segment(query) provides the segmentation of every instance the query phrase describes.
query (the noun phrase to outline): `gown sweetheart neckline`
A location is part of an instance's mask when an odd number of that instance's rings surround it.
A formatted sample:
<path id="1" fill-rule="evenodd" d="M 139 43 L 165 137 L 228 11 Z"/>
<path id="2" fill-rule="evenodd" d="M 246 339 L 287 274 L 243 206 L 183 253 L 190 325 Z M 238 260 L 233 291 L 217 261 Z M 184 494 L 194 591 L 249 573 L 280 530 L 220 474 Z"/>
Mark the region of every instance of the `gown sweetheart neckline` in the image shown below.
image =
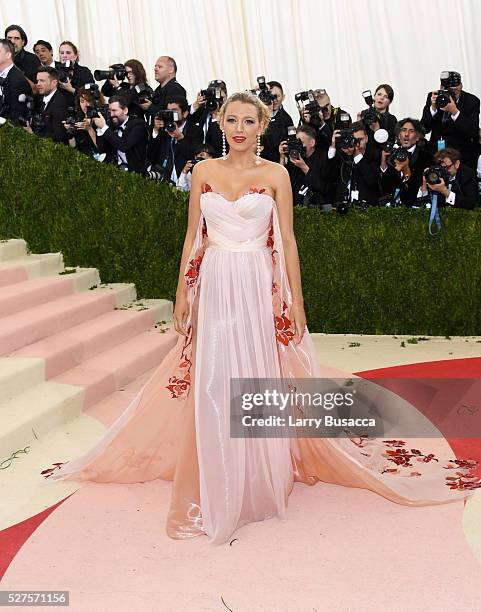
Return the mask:
<path id="1" fill-rule="evenodd" d="M 251 187 L 237 198 L 233 200 L 228 198 L 221 192 L 213 188 L 206 182 L 202 187 L 202 191 L 201 195 L 208 193 L 212 193 L 220 196 L 227 202 L 232 204 L 236 203 L 248 195 L 257 194 L 269 197 L 274 203 L 275 201 L 274 197 L 271 194 L 267 192 L 265 188 Z"/>

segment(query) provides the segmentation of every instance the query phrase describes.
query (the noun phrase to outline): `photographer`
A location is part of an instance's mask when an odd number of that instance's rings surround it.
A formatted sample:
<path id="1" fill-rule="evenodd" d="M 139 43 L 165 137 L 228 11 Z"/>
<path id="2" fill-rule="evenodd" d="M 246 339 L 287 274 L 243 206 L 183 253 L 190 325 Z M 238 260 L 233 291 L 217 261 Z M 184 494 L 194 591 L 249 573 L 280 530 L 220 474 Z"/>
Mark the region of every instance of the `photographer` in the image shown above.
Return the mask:
<path id="1" fill-rule="evenodd" d="M 128 102 L 122 96 L 112 96 L 109 101 L 110 127 L 101 113 L 98 117 L 93 118 L 93 122 L 97 128 L 97 145 L 99 152 L 108 154 L 119 169 L 140 173 L 144 172 L 146 164 L 146 152 L 148 140 L 148 129 L 146 123 L 141 119 L 135 117 L 129 118 Z"/>
<path id="2" fill-rule="evenodd" d="M 97 142 L 97 134 L 92 122 L 93 117 L 88 116 L 96 108 L 96 102 L 92 91 L 83 87 L 78 90 L 75 100 L 74 118 L 77 120 L 73 125 L 65 125 L 69 138 L 68 142 L 71 147 L 75 148 L 80 152 L 91 157 L 98 153 Z M 105 100 L 100 92 L 97 106 L 105 106 Z"/>
<path id="3" fill-rule="evenodd" d="M 77 48 L 71 41 L 63 41 L 59 47 L 59 55 L 60 61 L 55 63 L 60 76 L 59 86 L 66 99 L 68 106 L 73 106 L 77 90 L 84 86 L 85 84 L 94 82 L 94 78 L 89 68 L 78 64 L 79 53 Z"/>
<path id="4" fill-rule="evenodd" d="M 24 114 L 24 106 L 19 100 L 20 95 L 31 96 L 32 92 L 31 88 L 25 76 L 20 69 L 15 66 L 13 61 L 14 55 L 14 48 L 11 42 L 6 39 L 0 39 L 0 91 L 1 95 L 0 112 L 0 116 L 11 121 L 15 124 L 19 124 L 19 118 Z"/>
<path id="5" fill-rule="evenodd" d="M 282 142 L 279 146 L 280 163 L 286 166 L 290 176 L 294 205 L 301 205 L 318 208 L 324 208 L 331 203 L 331 186 L 328 180 L 328 171 L 326 155 L 316 144 L 316 134 L 313 128 L 303 124 L 296 129 L 292 125 L 292 130 L 296 135 Z"/>
<path id="6" fill-rule="evenodd" d="M 161 168 L 162 175 L 161 179 L 169 181 L 176 186 L 179 177 L 187 162 L 194 157 L 194 152 L 203 144 L 202 131 L 198 126 L 186 120 L 189 115 L 189 107 L 187 99 L 176 96 L 168 99 L 166 111 L 160 111 L 154 118 L 154 123 L 152 135 L 148 150 L 148 159 L 151 164 Z"/>
<path id="7" fill-rule="evenodd" d="M 292 119 L 283 107 L 283 102 L 285 98 L 282 86 L 278 81 L 270 81 L 267 83 L 272 99 L 272 103 L 267 106 L 271 109 L 271 116 L 269 124 L 261 139 L 263 145 L 262 158 L 279 163 L 280 159 L 279 146 L 287 137 L 287 128 L 293 125 Z"/>
<path id="8" fill-rule="evenodd" d="M 324 89 L 313 90 L 314 99 L 319 108 L 313 116 L 307 109 L 298 106 L 301 118 L 301 122 L 311 125 L 316 131 L 316 142 L 320 148 L 327 151 L 331 145 L 333 132 L 342 128 L 344 122 L 351 124 L 351 118 L 347 112 L 338 107 L 333 107 L 328 94 Z"/>
<path id="9" fill-rule="evenodd" d="M 19 25 L 9 25 L 5 31 L 5 38 L 11 42 L 14 47 L 14 63 L 25 75 L 31 87 L 30 95 L 33 90 L 35 93 L 36 74 L 40 64 L 40 62 L 36 55 L 25 50 L 28 40 L 26 33 Z"/>
<path id="10" fill-rule="evenodd" d="M 227 98 L 227 88 L 225 82 L 221 80 L 216 80 L 209 83 L 207 90 L 202 90 L 198 93 L 196 101 L 191 105 L 189 121 L 196 124 L 203 132 L 203 142 L 211 146 L 214 150 L 213 157 L 220 157 L 222 154 L 222 133 L 219 126 L 218 119 L 218 114 L 221 107 Z M 226 147 L 228 152 L 228 146 L 226 142 Z"/>
<path id="11" fill-rule="evenodd" d="M 190 191 L 191 187 L 192 170 L 196 163 L 203 160 L 213 158 L 214 156 L 214 151 L 213 147 L 207 144 L 204 144 L 194 151 L 194 156 L 192 160 L 187 161 L 179 177 L 176 185 L 178 189 L 185 191 Z"/>
<path id="12" fill-rule="evenodd" d="M 358 114 L 358 120 L 362 120 L 368 129 L 368 136 L 371 141 L 373 140 L 373 135 L 377 130 L 381 128 L 387 131 L 389 136 L 389 140 L 394 140 L 396 135 L 395 130 L 396 130 L 397 118 L 389 112 L 389 108 L 394 96 L 394 89 L 388 84 L 381 84 L 376 88 L 374 97 L 371 97 L 369 92 L 364 92 L 369 94 L 364 98 L 369 108 L 362 111 Z"/>
<path id="13" fill-rule="evenodd" d="M 53 50 L 52 46 L 48 41 L 42 40 L 38 40 L 35 44 L 33 48 L 35 54 L 41 62 L 41 66 L 47 66 L 55 68 L 55 62 L 53 56 Z"/>
<path id="14" fill-rule="evenodd" d="M 478 202 L 478 189 L 476 172 L 471 168 L 465 165 L 460 162 L 460 153 L 454 149 L 449 148 L 438 151 L 434 156 L 435 162 L 443 171 L 438 171 L 436 167 L 428 169 L 423 178 L 419 196 L 424 196 L 428 195 L 428 190 L 438 194 L 438 206 L 444 206 L 449 205 L 457 208 L 474 209 Z"/>
<path id="15" fill-rule="evenodd" d="M 367 149 L 368 139 L 366 126 L 360 121 L 352 124 L 350 128 L 345 130 L 335 130 L 328 153 L 330 177 L 335 186 L 334 202 L 348 205 L 357 202 L 361 202 L 372 205 L 377 204 L 380 196 L 379 173 L 379 161 L 371 155 Z"/>
<path id="16" fill-rule="evenodd" d="M 458 72 L 444 70 L 441 74 L 441 81 L 440 90 L 429 93 L 423 110 L 422 121 L 427 133 L 431 132 L 429 147 L 432 153 L 445 148 L 453 148 L 461 152 L 461 162 L 475 169 L 478 155 L 480 99 L 470 93 L 463 91 L 461 76 Z"/>
<path id="17" fill-rule="evenodd" d="M 153 89 L 148 85 L 146 73 L 142 63 L 135 59 L 131 59 L 120 65 L 122 69 L 120 73 L 121 78 L 116 78 L 119 76 L 113 69 L 116 65 L 108 67 L 113 71 L 113 78 L 107 79 L 101 89 L 102 94 L 107 97 L 115 95 L 121 95 L 127 99 L 129 108 L 129 116 L 134 117 L 144 118 L 144 112 L 140 105 L 144 101 L 149 99 L 153 93 Z M 125 78 L 126 82 L 122 79 Z"/>
<path id="18" fill-rule="evenodd" d="M 41 67 L 37 73 L 37 85 L 38 95 L 36 98 L 36 110 L 31 120 L 24 128 L 27 132 L 36 134 L 41 137 L 54 139 L 54 141 L 67 143 L 67 135 L 63 123 L 68 115 L 68 108 L 64 97 L 58 88 L 59 82 L 59 74 L 55 68 L 47 67 Z"/>
<path id="19" fill-rule="evenodd" d="M 412 206 L 417 204 L 417 194 L 422 183 L 424 170 L 433 163 L 433 156 L 424 146 L 424 129 L 420 121 L 406 117 L 397 123 L 395 131 L 399 147 L 385 147 L 381 154 L 381 187 L 383 196 L 389 196 L 385 199 L 396 204 L 398 199 L 403 205 Z"/>
<path id="20" fill-rule="evenodd" d="M 167 56 L 161 56 L 157 59 L 154 70 L 155 79 L 159 84 L 154 92 L 152 101 L 148 100 L 140 103 L 142 110 L 152 119 L 157 112 L 166 108 L 166 101 L 173 96 L 177 96 L 185 98 L 187 97 L 185 88 L 177 82 L 176 78 L 177 70 L 177 65 L 173 57 Z"/>

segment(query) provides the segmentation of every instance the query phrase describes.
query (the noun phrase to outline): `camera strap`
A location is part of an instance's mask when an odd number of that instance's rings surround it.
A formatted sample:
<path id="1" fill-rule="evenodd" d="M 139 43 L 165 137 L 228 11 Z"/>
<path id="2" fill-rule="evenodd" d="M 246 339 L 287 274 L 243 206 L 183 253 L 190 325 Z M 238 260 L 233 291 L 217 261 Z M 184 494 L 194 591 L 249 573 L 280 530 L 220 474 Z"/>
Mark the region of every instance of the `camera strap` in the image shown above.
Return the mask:
<path id="1" fill-rule="evenodd" d="M 431 198 L 431 207 L 429 223 L 429 234 L 433 236 L 437 234 L 441 231 L 442 227 L 441 221 L 437 204 L 438 204 L 438 193 L 432 193 Z M 434 233 L 432 230 L 432 226 L 434 220 L 438 229 Z"/>

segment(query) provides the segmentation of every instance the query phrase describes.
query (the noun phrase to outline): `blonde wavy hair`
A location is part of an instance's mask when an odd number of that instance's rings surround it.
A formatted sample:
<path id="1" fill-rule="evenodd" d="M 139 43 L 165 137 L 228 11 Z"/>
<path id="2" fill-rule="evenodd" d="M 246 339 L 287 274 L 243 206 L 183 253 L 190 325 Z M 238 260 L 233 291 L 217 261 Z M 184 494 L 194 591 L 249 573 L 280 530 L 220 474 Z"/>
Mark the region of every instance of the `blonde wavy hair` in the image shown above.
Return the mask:
<path id="1" fill-rule="evenodd" d="M 268 107 L 254 94 L 253 94 L 248 91 L 243 92 L 238 92 L 230 95 L 225 102 L 219 112 L 219 122 L 222 122 L 225 116 L 228 105 L 233 102 L 239 102 L 253 105 L 256 109 L 261 129 L 261 133 L 264 133 L 270 121 L 270 116 Z"/>

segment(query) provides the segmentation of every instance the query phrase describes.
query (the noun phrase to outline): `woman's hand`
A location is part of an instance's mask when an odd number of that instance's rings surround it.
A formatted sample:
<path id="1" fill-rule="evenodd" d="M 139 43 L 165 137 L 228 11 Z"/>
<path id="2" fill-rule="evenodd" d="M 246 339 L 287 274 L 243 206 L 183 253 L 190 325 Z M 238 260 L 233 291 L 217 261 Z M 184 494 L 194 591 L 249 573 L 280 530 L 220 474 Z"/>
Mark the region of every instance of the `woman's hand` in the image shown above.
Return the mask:
<path id="1" fill-rule="evenodd" d="M 295 303 L 291 305 L 290 312 L 290 318 L 293 323 L 294 329 L 294 343 L 299 344 L 303 337 L 306 327 L 306 318 L 304 308 L 301 304 Z"/>
<path id="2" fill-rule="evenodd" d="M 187 297 L 186 295 L 177 295 L 173 315 L 174 328 L 179 334 L 187 336 L 188 334 L 186 326 L 186 323 L 189 311 Z"/>

